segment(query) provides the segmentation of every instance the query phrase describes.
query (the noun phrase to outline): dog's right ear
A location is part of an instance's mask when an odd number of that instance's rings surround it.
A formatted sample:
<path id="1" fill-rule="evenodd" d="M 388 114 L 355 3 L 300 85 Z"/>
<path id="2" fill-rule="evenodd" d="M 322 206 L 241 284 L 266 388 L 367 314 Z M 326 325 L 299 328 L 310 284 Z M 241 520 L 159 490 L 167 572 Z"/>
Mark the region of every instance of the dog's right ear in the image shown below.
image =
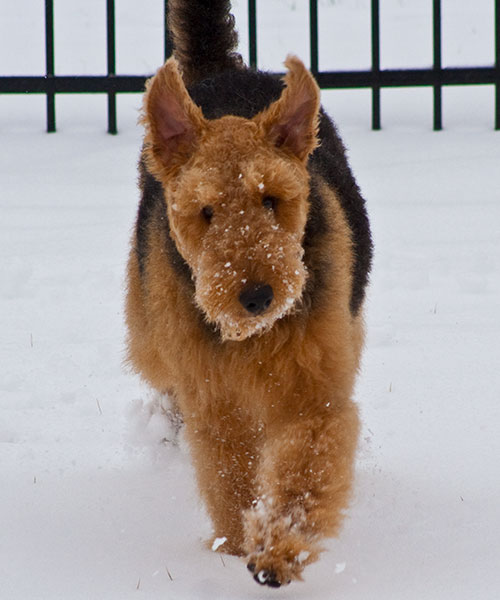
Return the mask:
<path id="1" fill-rule="evenodd" d="M 201 110 L 191 99 L 184 84 L 175 59 L 171 57 L 158 71 L 154 77 L 148 81 L 144 98 L 143 113 L 141 120 L 146 129 L 145 144 L 145 150 L 149 166 L 153 173 L 159 175 L 183 164 L 193 152 L 204 127 L 205 121 Z"/>

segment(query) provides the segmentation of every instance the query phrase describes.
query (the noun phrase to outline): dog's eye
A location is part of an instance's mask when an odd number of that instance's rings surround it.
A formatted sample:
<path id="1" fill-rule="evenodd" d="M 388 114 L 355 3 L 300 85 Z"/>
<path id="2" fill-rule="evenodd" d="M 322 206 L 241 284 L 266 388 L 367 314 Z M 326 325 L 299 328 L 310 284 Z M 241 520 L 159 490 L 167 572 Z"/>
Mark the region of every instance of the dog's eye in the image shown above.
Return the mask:
<path id="1" fill-rule="evenodd" d="M 262 203 L 265 208 L 275 211 L 277 206 L 278 200 L 278 199 L 272 196 L 264 196 L 262 200 Z"/>
<path id="2" fill-rule="evenodd" d="M 203 217 L 207 223 L 210 223 L 213 216 L 213 207 L 209 205 L 202 207 L 201 213 Z"/>

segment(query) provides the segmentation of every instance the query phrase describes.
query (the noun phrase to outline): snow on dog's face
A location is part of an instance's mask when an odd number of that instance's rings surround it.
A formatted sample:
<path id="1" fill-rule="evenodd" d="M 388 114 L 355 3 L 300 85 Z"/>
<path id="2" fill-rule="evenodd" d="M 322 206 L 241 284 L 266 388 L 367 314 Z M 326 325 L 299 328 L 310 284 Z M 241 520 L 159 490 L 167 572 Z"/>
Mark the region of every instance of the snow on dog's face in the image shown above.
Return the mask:
<path id="1" fill-rule="evenodd" d="M 209 321 L 218 325 L 223 338 L 240 340 L 267 329 L 279 318 L 291 310 L 302 294 L 306 273 L 302 260 L 303 250 L 301 245 L 307 214 L 307 186 L 302 173 L 293 171 L 285 161 L 269 157 L 269 161 L 258 161 L 225 167 L 220 165 L 208 167 L 194 166 L 183 173 L 168 208 L 171 231 L 179 251 L 191 268 L 195 283 L 195 301 Z"/>
<path id="2" fill-rule="evenodd" d="M 240 340 L 267 330 L 280 318 L 294 309 L 301 298 L 307 275 L 303 260 L 302 242 L 308 212 L 309 178 L 306 167 L 307 159 L 317 143 L 316 135 L 319 104 L 319 91 L 312 77 L 297 58 L 289 58 L 286 63 L 289 69 L 281 98 L 250 120 L 229 115 L 215 120 L 205 119 L 186 91 L 173 60 L 169 60 L 148 85 L 143 121 L 146 127 L 145 152 L 148 169 L 163 183 L 171 233 L 179 252 L 191 268 L 195 285 L 195 301 L 209 322 L 218 326 L 223 339 Z"/>

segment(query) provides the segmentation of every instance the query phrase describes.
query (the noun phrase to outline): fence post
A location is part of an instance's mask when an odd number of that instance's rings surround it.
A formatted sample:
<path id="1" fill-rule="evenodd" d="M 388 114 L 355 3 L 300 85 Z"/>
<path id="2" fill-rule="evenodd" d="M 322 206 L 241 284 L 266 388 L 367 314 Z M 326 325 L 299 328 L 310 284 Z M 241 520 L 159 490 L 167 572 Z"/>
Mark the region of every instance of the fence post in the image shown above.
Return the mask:
<path id="1" fill-rule="evenodd" d="M 319 50 L 318 52 L 318 4 L 317 0 L 310 0 L 309 6 L 310 20 L 310 70 L 316 78 L 319 70 L 318 59 Z"/>
<path id="2" fill-rule="evenodd" d="M 371 38 L 372 46 L 372 130 L 381 130 L 381 115 L 380 92 L 380 19 L 379 0 L 372 0 L 371 5 L 371 16 L 372 34 Z"/>
<path id="3" fill-rule="evenodd" d="M 255 68 L 257 67 L 257 28 L 256 5 L 256 0 L 248 0 L 248 16 L 249 38 L 249 61 L 250 67 Z"/>
<path id="4" fill-rule="evenodd" d="M 53 0 L 45 0 L 45 39 L 46 61 L 46 82 L 47 86 L 46 97 L 46 112 L 47 132 L 51 133 L 56 131 L 55 112 L 55 94 L 53 86 L 54 68 L 54 25 Z"/>
<path id="5" fill-rule="evenodd" d="M 500 0 L 496 0 L 495 3 L 495 61 L 496 73 L 495 96 L 495 129 L 500 131 Z"/>
<path id="6" fill-rule="evenodd" d="M 433 0 L 433 66 L 435 79 L 434 90 L 434 130 L 437 131 L 442 129 L 442 98 L 441 75 L 442 66 L 441 53 L 441 0 Z"/>
<path id="7" fill-rule="evenodd" d="M 108 133 L 113 134 L 117 133 L 116 95 L 115 91 L 111 89 L 113 75 L 116 75 L 115 44 L 115 5 L 114 0 L 107 0 L 107 72 L 110 89 L 108 92 Z"/>

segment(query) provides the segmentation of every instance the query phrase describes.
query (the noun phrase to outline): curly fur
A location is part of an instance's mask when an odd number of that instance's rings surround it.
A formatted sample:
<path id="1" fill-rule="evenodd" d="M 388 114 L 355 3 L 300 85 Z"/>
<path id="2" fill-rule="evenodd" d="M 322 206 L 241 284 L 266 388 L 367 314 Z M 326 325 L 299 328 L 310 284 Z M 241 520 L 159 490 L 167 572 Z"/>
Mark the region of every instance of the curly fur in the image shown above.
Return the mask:
<path id="1" fill-rule="evenodd" d="M 183 417 L 200 490 L 213 522 L 215 537 L 228 539 L 220 550 L 244 556 L 257 582 L 275 587 L 301 578 L 304 567 L 320 555 L 322 539 L 338 533 L 350 494 L 359 424 L 352 394 L 363 342 L 362 308 L 372 252 L 369 224 L 364 205 L 333 124 L 319 107 L 319 89 L 299 58 L 287 58 L 287 74 L 282 82 L 266 74 L 247 70 L 231 58 L 234 38 L 226 2 L 176 2 L 171 4 L 171 19 L 180 67 L 174 58 L 168 61 L 148 84 L 143 109 L 145 136 L 140 166 L 141 201 L 128 267 L 127 321 L 130 364 L 156 389 L 169 392 Z M 190 12 L 193 4 L 208 7 L 224 25 L 218 52 L 227 57 L 207 66 L 197 51 L 186 57 L 192 38 L 200 24 Z M 242 302 L 242 293 L 264 283 L 273 289 L 272 301 L 256 315 Z M 203 36 L 198 43 L 219 43 Z M 210 78 L 200 81 L 203 69 Z"/>

